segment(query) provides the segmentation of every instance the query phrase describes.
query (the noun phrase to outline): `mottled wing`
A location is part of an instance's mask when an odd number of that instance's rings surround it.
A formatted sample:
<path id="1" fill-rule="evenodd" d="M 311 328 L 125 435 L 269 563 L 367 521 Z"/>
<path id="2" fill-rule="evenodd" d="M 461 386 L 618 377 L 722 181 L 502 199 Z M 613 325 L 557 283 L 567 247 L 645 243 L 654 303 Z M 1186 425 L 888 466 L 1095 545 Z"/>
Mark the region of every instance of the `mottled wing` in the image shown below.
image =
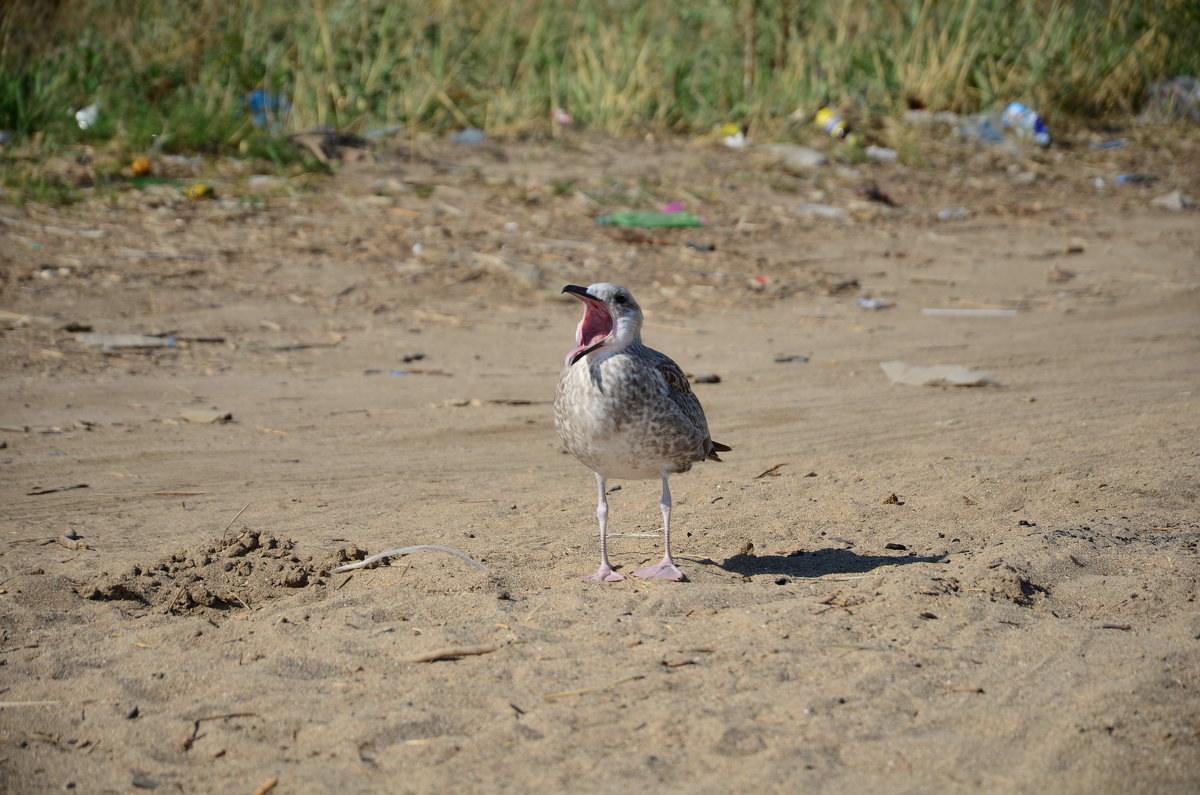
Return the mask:
<path id="1" fill-rule="evenodd" d="M 661 361 L 655 363 L 656 368 L 668 387 L 672 391 L 674 399 L 678 402 L 691 400 L 697 402 L 685 375 L 675 363 L 663 356 Z"/>
<path id="2" fill-rule="evenodd" d="M 683 372 L 675 362 L 665 355 L 648 348 L 654 368 L 664 383 L 668 398 L 677 406 L 681 413 L 694 428 L 700 438 L 704 458 L 721 461 L 716 452 L 731 449 L 726 446 L 712 441 L 709 432 L 703 409 Z"/>

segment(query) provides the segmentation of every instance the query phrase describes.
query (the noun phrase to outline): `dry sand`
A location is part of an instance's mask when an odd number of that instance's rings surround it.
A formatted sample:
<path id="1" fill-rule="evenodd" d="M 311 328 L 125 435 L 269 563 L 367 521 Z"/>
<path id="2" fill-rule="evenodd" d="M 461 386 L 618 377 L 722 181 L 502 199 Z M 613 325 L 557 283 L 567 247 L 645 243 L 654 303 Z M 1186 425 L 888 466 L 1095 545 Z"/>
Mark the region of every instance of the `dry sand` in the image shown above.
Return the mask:
<path id="1" fill-rule="evenodd" d="M 172 190 L 120 191 L 65 209 L 0 207 L 0 370 L 0 789 L 9 792 L 247 792 L 277 780 L 274 792 L 613 792 L 649 788 L 707 792 L 1195 792 L 1200 785 L 1200 510 L 1200 226 L 1196 212 L 1151 208 L 1150 198 L 1175 188 L 1200 194 L 1200 149 L 1192 136 L 1152 146 L 1013 155 L 943 145 L 919 168 L 865 165 L 792 175 L 759 155 L 671 142 L 634 144 L 597 138 L 465 148 L 431 142 L 380 153 L 300 192 L 221 167 L 215 202 L 186 202 Z M 583 583 L 597 562 L 593 477 L 554 438 L 549 400 L 581 310 L 558 289 L 605 279 L 629 286 L 647 312 L 646 342 L 721 383 L 696 383 L 714 436 L 734 451 L 672 480 L 683 583 Z M 610 499 L 613 563 L 626 572 L 660 555 L 657 482 L 624 482 Z M 707 219 L 705 229 L 637 234 L 598 229 L 591 219 L 628 201 L 683 200 Z M 974 388 L 891 385 L 881 361 L 984 369 L 993 383 Z M 80 345 L 68 323 L 114 333 L 174 332 L 178 348 L 103 354 Z M 329 569 L 365 554 L 412 544 L 445 544 L 484 562 L 492 574 L 430 551 L 346 575 Z M 1017 309 L 1005 317 L 929 317 L 922 308 Z M 874 179 L 899 207 L 861 200 L 855 187 Z M 798 214 L 802 201 L 843 208 L 842 220 Z M 1112 185 L 1117 172 L 1153 173 L 1155 186 Z M 863 311 L 857 297 L 883 297 L 894 307 Z M 968 217 L 938 222 L 938 211 L 962 206 Z"/>

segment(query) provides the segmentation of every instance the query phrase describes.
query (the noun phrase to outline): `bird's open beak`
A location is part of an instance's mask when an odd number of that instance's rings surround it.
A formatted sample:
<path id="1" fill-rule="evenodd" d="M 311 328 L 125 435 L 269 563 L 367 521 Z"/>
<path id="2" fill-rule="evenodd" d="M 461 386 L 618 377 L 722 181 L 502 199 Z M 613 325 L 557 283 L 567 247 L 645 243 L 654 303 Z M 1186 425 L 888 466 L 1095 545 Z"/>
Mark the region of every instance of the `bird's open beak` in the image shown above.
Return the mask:
<path id="1" fill-rule="evenodd" d="M 573 295 L 585 303 L 585 314 L 578 327 L 576 337 L 577 347 L 568 354 L 566 361 L 568 365 L 572 365 L 584 356 L 602 346 L 611 336 L 614 329 L 613 317 L 603 302 L 589 293 L 586 288 L 574 285 L 567 285 L 562 292 Z"/>

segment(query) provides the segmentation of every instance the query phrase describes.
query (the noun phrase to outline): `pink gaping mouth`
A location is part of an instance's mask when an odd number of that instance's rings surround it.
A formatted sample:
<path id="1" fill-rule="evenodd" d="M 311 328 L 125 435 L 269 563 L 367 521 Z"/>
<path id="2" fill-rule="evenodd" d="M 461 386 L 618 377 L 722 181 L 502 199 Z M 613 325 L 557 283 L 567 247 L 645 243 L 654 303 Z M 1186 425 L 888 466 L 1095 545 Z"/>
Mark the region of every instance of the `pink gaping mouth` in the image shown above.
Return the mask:
<path id="1" fill-rule="evenodd" d="M 572 365 L 584 356 L 602 346 L 612 335 L 614 328 L 613 318 L 603 303 L 589 295 L 578 287 L 576 290 L 567 290 L 585 303 L 585 314 L 577 329 L 577 347 L 568 354 L 566 361 L 568 365 Z"/>

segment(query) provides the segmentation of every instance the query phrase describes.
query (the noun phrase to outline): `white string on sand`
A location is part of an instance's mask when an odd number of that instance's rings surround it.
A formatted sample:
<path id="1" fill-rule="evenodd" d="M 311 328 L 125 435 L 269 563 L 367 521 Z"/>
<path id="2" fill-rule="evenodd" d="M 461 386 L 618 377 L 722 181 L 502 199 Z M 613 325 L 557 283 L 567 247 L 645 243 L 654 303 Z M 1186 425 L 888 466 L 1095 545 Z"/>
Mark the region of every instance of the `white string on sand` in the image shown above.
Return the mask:
<path id="1" fill-rule="evenodd" d="M 393 549 L 376 554 L 356 563 L 344 565 L 332 570 L 332 573 L 340 573 L 363 568 L 382 559 L 394 556 L 405 555 L 418 551 L 429 550 L 444 552 L 458 557 L 472 565 L 487 572 L 491 573 L 487 567 L 465 554 L 452 548 L 436 545 L 418 545 Z"/>

